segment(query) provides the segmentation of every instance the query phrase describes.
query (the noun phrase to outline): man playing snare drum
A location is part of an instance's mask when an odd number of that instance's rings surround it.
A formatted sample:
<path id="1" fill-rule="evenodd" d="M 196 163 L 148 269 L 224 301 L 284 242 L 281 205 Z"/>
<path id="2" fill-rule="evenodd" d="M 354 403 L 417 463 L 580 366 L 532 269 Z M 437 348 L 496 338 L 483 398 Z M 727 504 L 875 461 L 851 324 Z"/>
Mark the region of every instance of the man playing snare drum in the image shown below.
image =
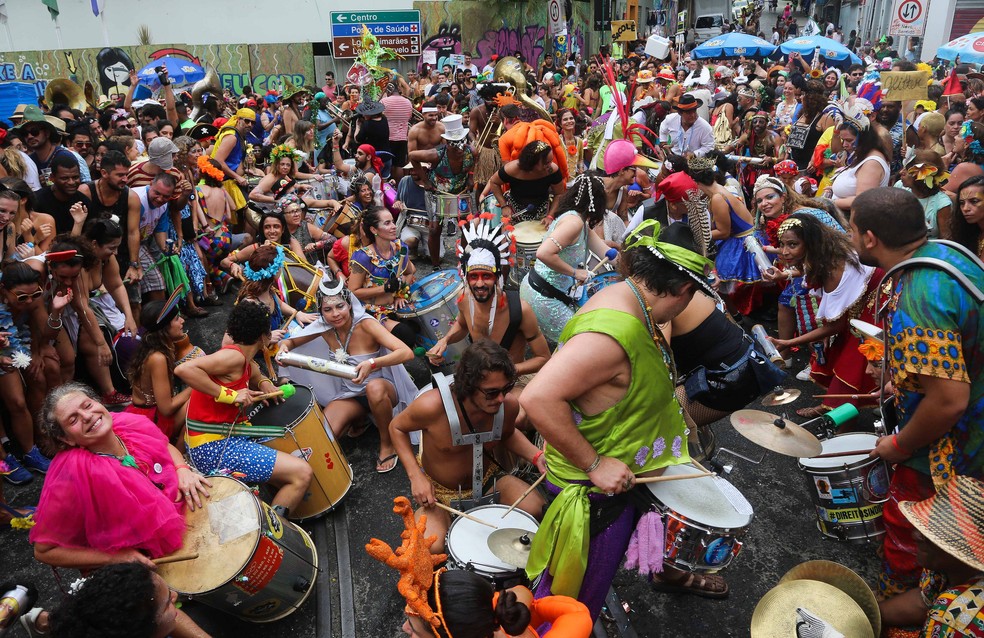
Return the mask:
<path id="1" fill-rule="evenodd" d="M 427 354 L 431 363 L 439 365 L 445 362 L 444 355 L 449 345 L 459 342 L 467 336 L 473 341 L 490 338 L 507 350 L 516 367 L 517 381 L 513 394 L 518 398 L 522 389 L 550 357 L 549 347 L 539 327 L 536 316 L 529 304 L 521 300 L 517 291 L 503 290 L 502 267 L 509 261 L 510 241 L 502 232 L 500 227 L 494 227 L 483 219 L 479 224 L 463 226 L 464 245 L 460 255 L 460 267 L 466 281 L 467 293 L 459 298 L 457 319 L 445 336 L 441 338 Z M 522 410 L 516 426 L 522 428 L 526 422 Z M 526 359 L 527 344 L 532 352 L 532 358 Z"/>
<path id="2" fill-rule="evenodd" d="M 416 515 L 426 514 L 426 536 L 437 535 L 438 540 L 430 549 L 436 553 L 444 552 L 446 533 L 450 524 L 449 514 L 433 505 L 436 501 L 464 510 L 479 504 L 477 498 L 497 490 L 503 503 L 513 504 L 529 486 L 515 476 L 499 476 L 492 455 L 499 445 L 530 462 L 542 473 L 546 471 L 543 454 L 513 426 L 519 410 L 518 400 L 509 393 L 515 384 L 516 369 L 506 350 L 486 338 L 469 346 L 462 355 L 453 379 L 440 374 L 435 375 L 436 388 L 423 393 L 403 412 L 392 420 L 390 431 L 394 445 L 410 480 L 412 493 L 419 507 Z M 517 507 L 539 519 L 545 502 L 535 491 L 520 502 Z M 421 431 L 420 455 L 415 458 L 410 440 L 410 432 Z"/>

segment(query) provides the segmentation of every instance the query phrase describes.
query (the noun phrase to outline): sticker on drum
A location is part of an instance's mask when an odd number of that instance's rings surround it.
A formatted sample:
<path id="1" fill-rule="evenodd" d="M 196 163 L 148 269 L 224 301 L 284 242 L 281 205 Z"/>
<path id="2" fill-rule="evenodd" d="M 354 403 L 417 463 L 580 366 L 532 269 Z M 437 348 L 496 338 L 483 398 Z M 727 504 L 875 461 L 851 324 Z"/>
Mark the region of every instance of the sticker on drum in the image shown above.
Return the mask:
<path id="1" fill-rule="evenodd" d="M 517 572 L 517 567 L 504 562 L 493 554 L 488 545 L 488 539 L 494 528 L 459 516 L 451 524 L 447 532 L 446 545 L 449 558 L 462 568 L 468 568 L 483 576 L 490 578 L 496 575 Z M 502 517 L 508 506 L 497 504 L 475 507 L 467 511 L 468 515 L 489 523 L 500 529 L 510 528 L 521 529 L 534 533 L 538 530 L 539 525 L 533 517 L 527 513 L 517 509 Z"/>
<path id="2" fill-rule="evenodd" d="M 735 539 L 731 538 L 717 538 L 709 544 L 704 554 L 703 559 L 704 563 L 710 566 L 718 566 L 723 564 L 729 557 L 732 553 L 735 543 Z"/>
<path id="3" fill-rule="evenodd" d="M 397 314 L 413 317 L 423 315 L 434 307 L 451 299 L 456 299 L 463 285 L 462 280 L 457 270 L 442 270 L 434 273 L 418 281 L 411 286 L 409 295 L 410 307 L 398 310 Z"/>
<path id="4" fill-rule="evenodd" d="M 616 272 L 606 272 L 594 276 L 586 285 L 586 292 L 589 299 L 595 294 L 606 287 L 619 282 L 622 279 L 620 274 Z"/>

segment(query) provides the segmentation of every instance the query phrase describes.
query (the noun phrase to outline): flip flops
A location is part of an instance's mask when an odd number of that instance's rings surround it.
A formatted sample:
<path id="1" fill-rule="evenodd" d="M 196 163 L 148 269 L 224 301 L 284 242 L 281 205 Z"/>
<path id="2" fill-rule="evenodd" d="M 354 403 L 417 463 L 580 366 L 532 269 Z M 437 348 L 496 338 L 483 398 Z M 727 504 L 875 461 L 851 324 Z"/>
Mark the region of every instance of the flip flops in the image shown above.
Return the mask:
<path id="1" fill-rule="evenodd" d="M 396 469 L 399 464 L 398 454 L 394 453 L 381 459 L 377 458 L 376 472 L 380 474 L 388 473 Z M 394 461 L 393 465 L 386 469 L 380 469 L 380 468 L 391 461 Z"/>

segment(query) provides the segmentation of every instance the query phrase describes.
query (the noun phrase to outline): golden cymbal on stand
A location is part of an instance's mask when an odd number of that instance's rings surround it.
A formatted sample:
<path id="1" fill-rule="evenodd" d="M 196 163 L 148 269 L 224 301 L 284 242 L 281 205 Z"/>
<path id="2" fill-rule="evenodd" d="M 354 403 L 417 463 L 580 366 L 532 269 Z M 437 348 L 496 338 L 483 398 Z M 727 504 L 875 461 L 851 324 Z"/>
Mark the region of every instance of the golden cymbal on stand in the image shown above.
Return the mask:
<path id="1" fill-rule="evenodd" d="M 761 405 L 768 407 L 773 407 L 787 404 L 793 402 L 800 396 L 801 392 L 799 389 L 791 388 L 793 389 L 782 389 L 781 391 L 770 393 L 761 401 Z"/>
<path id="2" fill-rule="evenodd" d="M 731 423 L 738 433 L 754 443 L 769 450 L 785 455 L 801 458 L 819 455 L 822 451 L 821 443 L 813 434 L 783 417 L 757 410 L 739 410 L 731 415 Z"/>
<path id="3" fill-rule="evenodd" d="M 528 530 L 515 528 L 504 528 L 494 531 L 489 535 L 487 543 L 490 550 L 496 557 L 506 563 L 522 569 L 526 567 L 529 559 L 531 544 L 535 533 Z"/>

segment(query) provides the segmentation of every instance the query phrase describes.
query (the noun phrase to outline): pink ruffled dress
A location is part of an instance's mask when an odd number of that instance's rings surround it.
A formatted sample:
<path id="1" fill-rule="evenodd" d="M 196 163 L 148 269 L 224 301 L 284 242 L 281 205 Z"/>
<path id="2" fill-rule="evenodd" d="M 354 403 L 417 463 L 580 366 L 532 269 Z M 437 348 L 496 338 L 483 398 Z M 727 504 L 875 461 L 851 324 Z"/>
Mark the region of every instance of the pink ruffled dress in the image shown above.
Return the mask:
<path id="1" fill-rule="evenodd" d="M 110 553 L 130 548 L 141 550 L 154 558 L 172 553 L 180 548 L 185 527 L 183 501 L 177 503 L 178 481 L 173 461 L 169 453 L 167 439 L 154 423 L 142 416 L 126 413 L 112 413 L 113 428 L 137 463 L 138 468 L 123 466 L 118 458 L 95 454 L 85 449 L 75 448 L 60 452 L 53 459 L 45 480 L 35 517 L 36 524 L 30 531 L 30 542 L 66 547 L 93 549 Z"/>

